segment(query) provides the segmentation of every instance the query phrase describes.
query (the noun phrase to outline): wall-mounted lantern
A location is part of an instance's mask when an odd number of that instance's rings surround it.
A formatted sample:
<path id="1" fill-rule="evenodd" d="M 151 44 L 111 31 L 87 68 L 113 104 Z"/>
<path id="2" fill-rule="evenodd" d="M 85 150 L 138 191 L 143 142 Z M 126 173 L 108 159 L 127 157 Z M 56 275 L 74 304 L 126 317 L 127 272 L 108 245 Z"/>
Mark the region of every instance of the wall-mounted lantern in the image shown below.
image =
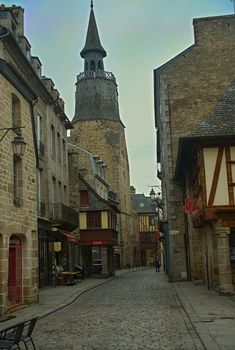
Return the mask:
<path id="1" fill-rule="evenodd" d="M 11 130 L 18 130 L 18 132 L 16 136 L 15 136 L 13 141 L 12 142 L 13 151 L 14 155 L 21 156 L 23 156 L 25 151 L 26 146 L 26 142 L 25 142 L 23 137 L 21 134 L 20 129 L 24 127 L 12 127 L 10 128 L 0 128 L 0 131 L 5 131 L 3 135 L 0 140 L 0 142 L 3 140 L 7 133 Z"/>

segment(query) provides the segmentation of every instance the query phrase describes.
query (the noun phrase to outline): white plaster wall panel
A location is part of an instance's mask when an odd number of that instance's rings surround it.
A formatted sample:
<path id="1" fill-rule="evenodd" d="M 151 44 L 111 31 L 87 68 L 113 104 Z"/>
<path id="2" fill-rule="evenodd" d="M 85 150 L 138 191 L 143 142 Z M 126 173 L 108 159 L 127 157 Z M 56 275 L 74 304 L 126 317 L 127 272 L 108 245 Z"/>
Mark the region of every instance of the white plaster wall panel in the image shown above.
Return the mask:
<path id="1" fill-rule="evenodd" d="M 229 205 L 229 196 L 228 192 L 227 175 L 226 164 L 225 153 L 223 150 L 223 154 L 221 166 L 219 174 L 218 184 L 217 185 L 215 197 L 213 205 Z"/>
<path id="2" fill-rule="evenodd" d="M 235 158 L 235 147 L 230 147 L 231 160 L 233 160 L 234 162 Z"/>
<path id="3" fill-rule="evenodd" d="M 204 159 L 205 171 L 206 187 L 206 191 L 207 203 L 208 205 L 208 201 L 212 184 L 212 183 L 214 172 L 217 156 L 218 151 L 218 147 L 214 148 L 204 148 L 203 151 Z"/>

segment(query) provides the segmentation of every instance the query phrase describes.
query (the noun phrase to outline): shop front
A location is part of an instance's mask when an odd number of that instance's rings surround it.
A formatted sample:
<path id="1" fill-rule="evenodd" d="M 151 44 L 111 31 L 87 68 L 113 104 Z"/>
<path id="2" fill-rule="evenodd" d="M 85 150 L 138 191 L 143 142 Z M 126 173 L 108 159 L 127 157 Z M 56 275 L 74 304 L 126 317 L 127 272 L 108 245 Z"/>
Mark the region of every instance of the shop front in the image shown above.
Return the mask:
<path id="1" fill-rule="evenodd" d="M 56 266 L 61 266 L 64 270 L 69 271 L 73 271 L 75 265 L 79 263 L 80 253 L 79 239 L 73 234 L 69 232 L 52 227 L 50 229 L 43 227 L 45 228 L 39 228 L 38 236 L 39 240 L 39 288 L 44 288 L 53 285 L 54 281 L 54 273 Z"/>
<path id="2" fill-rule="evenodd" d="M 82 257 L 82 262 L 84 266 L 86 276 L 93 274 L 97 274 L 107 277 L 115 275 L 114 246 L 117 245 L 117 234 L 114 230 L 104 229 L 99 229 L 97 230 L 81 230 L 80 234 L 80 238 Z"/>
<path id="3" fill-rule="evenodd" d="M 78 237 L 71 233 L 64 230 L 59 229 L 55 232 L 53 245 L 54 259 L 54 266 L 60 266 L 66 271 L 74 271 L 75 265 L 78 265 L 80 262 L 80 241 Z"/>

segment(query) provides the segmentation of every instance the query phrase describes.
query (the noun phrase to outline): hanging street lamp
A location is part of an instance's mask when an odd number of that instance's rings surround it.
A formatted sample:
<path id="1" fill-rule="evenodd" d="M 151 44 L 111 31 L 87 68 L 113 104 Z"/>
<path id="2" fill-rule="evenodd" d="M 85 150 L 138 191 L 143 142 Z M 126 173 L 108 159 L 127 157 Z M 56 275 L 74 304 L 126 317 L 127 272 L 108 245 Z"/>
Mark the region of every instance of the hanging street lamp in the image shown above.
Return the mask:
<path id="1" fill-rule="evenodd" d="M 19 156 L 23 156 L 25 151 L 26 145 L 26 143 L 20 131 L 21 128 L 24 128 L 22 127 L 12 127 L 10 128 L 0 128 L 0 131 L 5 131 L 3 135 L 0 139 L 0 143 L 3 140 L 7 133 L 11 130 L 16 131 L 14 130 L 18 130 L 18 132 L 13 141 L 12 142 L 13 151 L 14 155 Z"/>

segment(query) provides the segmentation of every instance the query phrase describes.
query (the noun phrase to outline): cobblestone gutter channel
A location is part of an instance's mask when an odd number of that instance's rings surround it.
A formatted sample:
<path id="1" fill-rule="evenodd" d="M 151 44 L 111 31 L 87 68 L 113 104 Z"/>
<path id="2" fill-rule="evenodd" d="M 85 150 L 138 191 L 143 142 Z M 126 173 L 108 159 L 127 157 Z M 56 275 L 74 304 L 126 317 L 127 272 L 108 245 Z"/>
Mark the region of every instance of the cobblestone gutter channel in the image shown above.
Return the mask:
<path id="1" fill-rule="evenodd" d="M 216 343 L 209 331 L 206 327 L 204 323 L 209 321 L 207 320 L 202 320 L 195 311 L 186 296 L 183 292 L 178 283 L 172 283 L 172 290 L 177 303 L 181 309 L 181 313 L 184 320 L 187 328 L 194 342 L 195 346 L 197 350 L 221 350 L 220 346 Z"/>

